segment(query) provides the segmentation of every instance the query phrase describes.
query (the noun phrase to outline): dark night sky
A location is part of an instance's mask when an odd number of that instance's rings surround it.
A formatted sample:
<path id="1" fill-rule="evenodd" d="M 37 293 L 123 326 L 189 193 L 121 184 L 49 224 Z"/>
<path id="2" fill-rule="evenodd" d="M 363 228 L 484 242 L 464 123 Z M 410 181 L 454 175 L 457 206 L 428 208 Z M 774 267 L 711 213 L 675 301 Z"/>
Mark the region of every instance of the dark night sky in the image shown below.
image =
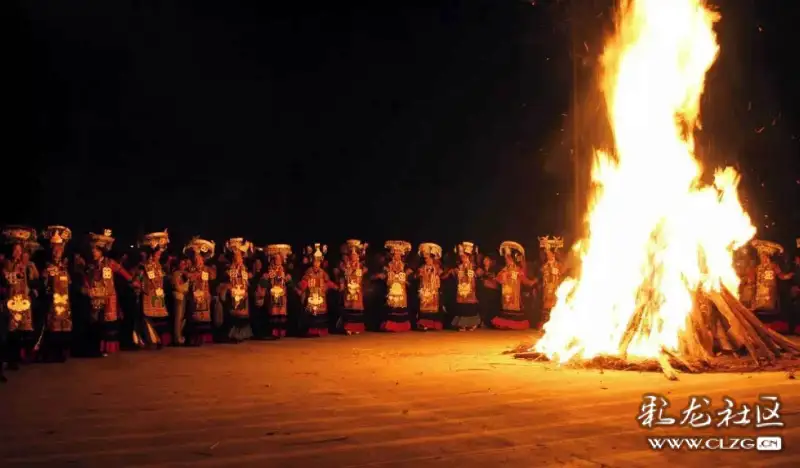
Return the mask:
<path id="1" fill-rule="evenodd" d="M 568 19 L 576 20 L 584 56 L 579 75 L 582 141 L 588 146 L 600 116 L 592 105 L 591 79 L 604 28 L 608 28 L 608 0 L 575 2 L 580 9 L 570 12 L 568 2 L 538 1 L 533 4 L 512 0 L 428 2 L 426 8 L 403 2 L 379 2 L 351 7 L 344 2 L 297 2 L 296 10 L 275 10 L 274 2 L 71 1 L 8 2 L 13 40 L 6 71 L 18 83 L 5 89 L 12 122 L 6 154 L 22 166 L 14 175 L 6 174 L 7 186 L 24 195 L 22 202 L 6 202 L 1 221 L 32 224 L 65 223 L 82 232 L 110 227 L 120 236 L 167 227 L 179 237 L 200 234 L 219 239 L 242 234 L 260 243 L 285 239 L 297 243 L 318 240 L 334 243 L 351 236 L 380 241 L 386 238 L 433 239 L 447 244 L 465 237 L 491 243 L 510 237 L 531 245 L 538 234 L 569 233 L 573 180 L 570 161 L 572 76 Z M 800 233 L 798 137 L 796 54 L 785 45 L 798 42 L 798 14 L 779 10 L 780 1 L 720 0 L 722 57 L 708 80 L 702 159 L 737 164 L 744 173 L 743 187 L 749 210 L 767 237 L 791 238 Z"/>

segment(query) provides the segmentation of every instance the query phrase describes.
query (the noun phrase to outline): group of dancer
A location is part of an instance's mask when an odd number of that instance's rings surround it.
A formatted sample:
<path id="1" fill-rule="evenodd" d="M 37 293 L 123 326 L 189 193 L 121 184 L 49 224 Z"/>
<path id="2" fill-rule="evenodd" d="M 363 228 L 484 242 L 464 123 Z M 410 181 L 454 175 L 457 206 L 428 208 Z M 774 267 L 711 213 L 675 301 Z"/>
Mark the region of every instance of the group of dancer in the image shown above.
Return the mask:
<path id="1" fill-rule="evenodd" d="M 143 235 L 136 247 L 141 256 L 132 261 L 126 255 L 116 260 L 109 257 L 115 241 L 111 231 L 87 234 L 86 257 L 76 252 L 70 263 L 64 251 L 74 236 L 66 226 L 50 226 L 40 233 L 31 227 L 9 226 L 2 231 L 8 250 L 2 259 L 2 313 L 8 324 L 1 353 L 10 370 L 32 361 L 65 361 L 73 348 L 104 357 L 124 347 L 158 349 L 171 344 L 199 346 L 211 342 L 239 343 L 249 339 L 281 339 L 289 333 L 311 337 L 325 336 L 331 330 L 350 335 L 370 330 L 392 332 L 444 330 L 472 331 L 482 325 L 500 329 L 530 329 L 533 291 L 539 291 L 541 310 L 549 310 L 556 303 L 555 290 L 565 270 L 556 255 L 563 246 L 561 238 L 539 238 L 544 253 L 540 276 L 531 274 L 522 244 L 503 241 L 498 250 L 503 266 L 496 267 L 493 257 L 482 254 L 473 242 L 462 242 L 454 247 L 455 261 L 448 268 L 442 247 L 434 243 L 422 243 L 416 250 L 418 266 L 411 263 L 412 245 L 405 241 L 386 241 L 380 263 L 371 271 L 366 258 L 368 243 L 353 239 L 341 245 L 339 266 L 329 270 L 327 245 L 312 244 L 301 251 L 302 263 L 295 268 L 292 246 L 274 243 L 259 249 L 242 237 L 226 240 L 223 255 L 216 257 L 216 243 L 195 236 L 185 245 L 179 258 L 167 255 L 170 239 L 167 230 Z M 42 249 L 40 237 L 50 243 L 46 261 L 38 268 L 33 254 Z"/>
<path id="2" fill-rule="evenodd" d="M 195 236 L 181 249 L 181 256 L 168 255 L 170 240 L 167 230 L 148 234 L 139 239 L 137 257 L 110 257 L 115 240 L 110 230 L 87 234 L 86 257 L 76 252 L 69 262 L 64 250 L 73 238 L 70 228 L 51 225 L 41 232 L 25 226 L 10 226 L 2 231 L 8 249 L 2 258 L 0 324 L 1 356 L 11 370 L 32 361 L 64 361 L 74 349 L 85 355 L 107 356 L 123 347 L 157 349 L 171 344 L 197 346 L 213 342 L 239 343 L 249 339 L 280 339 L 289 334 L 311 337 L 326 336 L 330 330 L 349 335 L 370 331 L 396 332 L 444 330 L 472 331 L 481 326 L 520 330 L 530 328 L 535 312 L 541 327 L 558 301 L 556 290 L 568 272 L 559 256 L 564 241 L 557 237 L 540 237 L 541 261 L 538 269 L 526 260 L 524 246 L 510 240 L 500 244 L 497 259 L 482 253 L 473 242 L 462 242 L 453 247 L 454 261 L 448 262 L 442 247 L 434 243 L 420 243 L 412 260 L 412 245 L 407 241 L 388 240 L 377 263 L 368 264 L 368 243 L 353 239 L 341 245 L 339 266 L 329 269 L 327 245 L 313 244 L 301 250 L 302 262 L 296 264 L 291 245 L 274 243 L 259 249 L 243 238 L 232 238 L 224 243 L 224 255 L 216 256 L 216 243 Z M 783 269 L 773 260 L 784 248 L 772 242 L 756 241 L 736 252 L 736 267 L 741 280 L 740 299 L 779 333 L 800 332 L 800 254 L 796 255 L 792 266 Z M 40 237 L 49 243 L 49 252 L 38 268 L 33 254 L 42 249 Z M 790 286 L 782 303 L 779 280 Z M 0 381 L 5 379 L 0 361 Z"/>

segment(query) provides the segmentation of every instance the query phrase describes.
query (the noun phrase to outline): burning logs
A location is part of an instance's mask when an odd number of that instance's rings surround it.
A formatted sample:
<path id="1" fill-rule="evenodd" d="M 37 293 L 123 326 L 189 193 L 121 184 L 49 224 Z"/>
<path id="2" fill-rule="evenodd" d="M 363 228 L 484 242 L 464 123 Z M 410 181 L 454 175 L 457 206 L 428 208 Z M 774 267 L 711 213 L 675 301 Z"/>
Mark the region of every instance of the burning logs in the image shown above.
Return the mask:
<path id="1" fill-rule="evenodd" d="M 800 345 L 766 327 L 758 318 L 726 289 L 719 292 L 697 293 L 697 306 L 687 318 L 686 327 L 680 338 L 678 350 L 664 349 L 656 359 L 641 359 L 625 356 L 627 338 L 623 336 L 619 356 L 597 356 L 589 360 L 573 359 L 565 364 L 570 367 L 621 370 L 654 371 L 660 370 L 671 380 L 676 380 L 680 371 L 689 373 L 712 372 L 737 372 L 759 370 L 790 370 L 800 366 Z M 532 347 L 514 353 L 515 358 L 542 361 L 549 360 L 541 353 L 529 351 Z M 649 313 L 643 310 L 633 315 L 631 322 L 653 321 L 653 317 L 643 317 Z M 635 329 L 636 325 L 632 323 L 628 329 Z"/>

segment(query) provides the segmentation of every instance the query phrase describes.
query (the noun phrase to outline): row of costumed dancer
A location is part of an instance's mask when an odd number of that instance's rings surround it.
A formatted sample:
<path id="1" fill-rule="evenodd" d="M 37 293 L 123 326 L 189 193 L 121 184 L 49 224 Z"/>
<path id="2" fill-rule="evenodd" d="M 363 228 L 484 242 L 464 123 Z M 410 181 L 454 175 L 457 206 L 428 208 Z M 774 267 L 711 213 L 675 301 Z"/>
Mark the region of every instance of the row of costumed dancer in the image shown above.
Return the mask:
<path id="1" fill-rule="evenodd" d="M 13 225 L 2 231 L 9 250 L 2 260 L 3 274 L 0 290 L 2 312 L 9 323 L 3 340 L 4 358 L 12 369 L 38 355 L 39 359 L 63 361 L 74 346 L 73 326 L 83 322 L 81 337 L 100 356 L 118 351 L 122 342 L 138 348 L 158 348 L 172 343 L 198 345 L 214 341 L 239 342 L 254 337 L 276 339 L 286 336 L 291 306 L 295 304 L 298 335 L 325 336 L 331 327 L 347 335 L 365 332 L 370 318 L 376 320 L 373 329 L 388 332 L 441 330 L 446 327 L 461 331 L 472 331 L 482 324 L 500 329 L 526 329 L 531 326 L 524 305 L 524 290 L 541 283 L 542 307 L 548 311 L 555 303 L 555 291 L 564 270 L 555 253 L 564 246 L 561 238 L 540 238 L 540 246 L 545 253 L 541 278 L 531 277 L 527 271 L 524 248 L 517 242 L 503 242 L 498 249 L 505 265 L 496 269 L 488 256 L 482 256 L 473 242 L 462 242 L 453 248 L 458 257 L 453 267 L 443 267 L 443 249 L 435 243 L 422 243 L 417 250 L 421 263 L 412 269 L 407 261 L 413 245 L 405 241 L 386 241 L 386 262 L 371 273 L 366 264 L 367 243 L 349 239 L 341 248 L 341 261 L 330 275 L 326 266 L 327 247 L 317 243 L 302 250 L 302 264 L 295 279 L 287 260 L 293 257 L 291 245 L 271 244 L 259 250 L 243 238 L 231 238 L 224 245 L 225 256 L 215 260 L 215 242 L 195 237 L 183 248 L 184 258 L 176 262 L 164 255 L 170 242 L 167 231 L 146 234 L 138 244 L 141 256 L 134 265 L 108 258 L 115 241 L 110 231 L 88 234 L 89 258 L 75 255 L 70 263 L 64 252 L 73 235 L 68 227 L 51 225 L 40 234 L 49 244 L 49 256 L 40 269 L 31 258 L 41 247 L 36 229 Z M 380 298 L 381 305 L 372 307 L 368 295 Z M 330 309 L 335 309 L 336 320 L 329 316 Z M 268 264 L 261 266 L 262 252 Z"/>

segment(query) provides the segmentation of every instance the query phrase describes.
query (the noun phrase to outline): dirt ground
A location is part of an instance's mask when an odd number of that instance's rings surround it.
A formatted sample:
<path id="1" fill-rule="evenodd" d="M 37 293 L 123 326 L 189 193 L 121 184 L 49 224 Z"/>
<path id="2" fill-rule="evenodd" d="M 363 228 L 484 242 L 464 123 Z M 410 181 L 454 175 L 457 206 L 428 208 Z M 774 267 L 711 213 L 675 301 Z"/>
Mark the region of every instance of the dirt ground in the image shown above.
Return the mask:
<path id="1" fill-rule="evenodd" d="M 565 370 L 554 365 L 515 360 L 501 352 L 529 338 L 531 334 L 483 330 L 473 333 L 408 333 L 399 335 L 369 334 L 354 337 L 334 336 L 322 339 L 296 339 L 149 352 L 130 352 L 102 359 L 74 359 L 67 364 L 33 365 L 9 374 L 10 382 L 0 387 L 0 458 L 2 466 L 168 467 L 177 466 L 340 467 L 385 466 L 542 467 L 546 466 L 593 467 L 725 466 L 782 467 L 797 466 L 800 461 L 800 382 L 782 373 L 684 375 L 674 383 L 659 374 Z M 781 417 L 786 427 L 780 430 L 732 429 L 728 431 L 682 428 L 647 431 L 636 420 L 644 393 L 664 393 L 679 413 L 692 395 L 712 397 L 713 408 L 720 408 L 723 395 L 753 404 L 761 393 L 777 393 L 782 399 Z M 784 448 L 779 452 L 733 451 L 651 451 L 645 438 L 653 435 L 692 436 L 733 436 L 782 435 Z"/>

